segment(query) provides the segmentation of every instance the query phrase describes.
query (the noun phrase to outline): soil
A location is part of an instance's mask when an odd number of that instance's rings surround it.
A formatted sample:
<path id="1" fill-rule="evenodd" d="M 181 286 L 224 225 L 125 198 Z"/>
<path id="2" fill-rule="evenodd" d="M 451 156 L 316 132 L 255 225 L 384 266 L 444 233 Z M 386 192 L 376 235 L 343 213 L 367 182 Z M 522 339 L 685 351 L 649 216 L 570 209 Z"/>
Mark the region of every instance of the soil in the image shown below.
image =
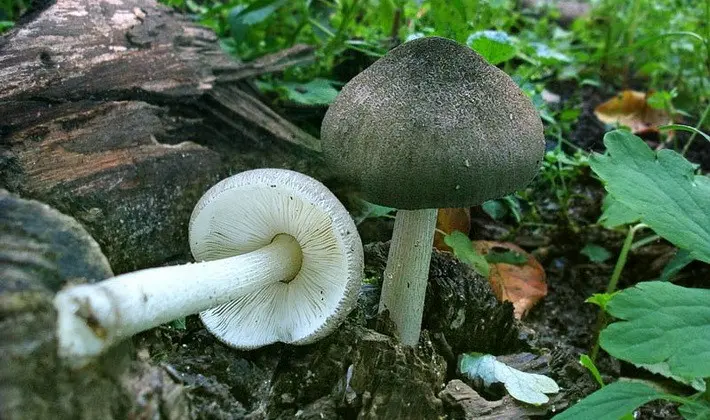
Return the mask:
<path id="1" fill-rule="evenodd" d="M 422 338 L 417 349 L 402 348 L 392 336 L 386 320 L 377 316 L 379 285 L 388 250 L 386 242 L 366 245 L 366 277 L 372 281 L 361 289 L 358 307 L 336 333 L 316 344 L 300 347 L 277 344 L 253 351 L 238 351 L 227 347 L 205 331 L 197 317 L 188 317 L 185 328 L 162 327 L 144 334 L 136 341 L 138 352 L 166 369 L 172 377 L 190 389 L 192 414 L 198 418 L 432 418 L 444 415 L 450 418 L 465 418 L 465 413 L 480 412 L 482 402 L 468 395 L 482 396 L 481 401 L 495 401 L 497 405 L 487 410 L 503 410 L 504 418 L 546 418 L 597 389 L 596 383 L 578 362 L 579 354 L 588 352 L 593 340 L 591 332 L 596 319 L 596 309 L 591 305 L 582 303 L 588 296 L 604 288 L 612 267 L 608 265 L 593 265 L 582 261 L 575 243 L 557 247 L 542 259 L 548 270 L 549 295 L 522 323 L 512 319 L 512 305 L 498 303 L 485 280 L 447 253 L 436 251 L 432 259 Z M 505 391 L 497 388 L 487 389 L 463 377 L 456 369 L 459 355 L 473 351 L 498 355 L 514 367 L 551 376 L 563 388 L 545 408 L 536 410 L 505 397 Z M 597 363 L 606 382 L 620 375 L 621 366 L 603 355 Z M 666 418 L 673 407 L 666 404 L 644 407 L 641 418 Z"/>

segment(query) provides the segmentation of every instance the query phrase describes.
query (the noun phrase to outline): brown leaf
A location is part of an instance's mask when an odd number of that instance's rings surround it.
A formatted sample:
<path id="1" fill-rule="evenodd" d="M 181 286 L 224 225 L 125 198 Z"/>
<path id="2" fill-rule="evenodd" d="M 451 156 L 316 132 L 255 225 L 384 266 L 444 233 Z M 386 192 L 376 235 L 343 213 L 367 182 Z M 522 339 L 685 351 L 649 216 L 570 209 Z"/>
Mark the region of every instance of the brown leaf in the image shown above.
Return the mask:
<path id="1" fill-rule="evenodd" d="M 483 255 L 487 255 L 492 252 L 502 252 L 511 251 L 520 255 L 525 259 L 523 263 L 519 265 L 503 262 L 489 262 L 490 270 L 488 280 L 498 300 L 512 302 L 514 307 L 514 314 L 517 319 L 522 319 L 533 306 L 547 294 L 546 274 L 539 262 L 531 255 L 513 243 L 489 241 L 474 241 L 473 245 L 477 252 Z"/>
<path id="2" fill-rule="evenodd" d="M 601 121 L 607 124 L 619 124 L 630 127 L 634 134 L 658 133 L 658 126 L 664 125 L 672 123 L 671 118 L 665 110 L 652 108 L 647 104 L 647 99 L 650 94 L 629 90 L 624 90 L 615 97 L 601 104 L 595 108 L 595 115 Z"/>
<path id="3" fill-rule="evenodd" d="M 470 212 L 469 208 L 443 208 L 438 210 L 436 228 L 448 234 L 449 234 L 456 230 L 468 235 L 471 227 Z M 444 243 L 443 235 L 438 232 L 435 232 L 434 241 L 434 247 L 443 251 L 452 251 L 450 247 Z"/>

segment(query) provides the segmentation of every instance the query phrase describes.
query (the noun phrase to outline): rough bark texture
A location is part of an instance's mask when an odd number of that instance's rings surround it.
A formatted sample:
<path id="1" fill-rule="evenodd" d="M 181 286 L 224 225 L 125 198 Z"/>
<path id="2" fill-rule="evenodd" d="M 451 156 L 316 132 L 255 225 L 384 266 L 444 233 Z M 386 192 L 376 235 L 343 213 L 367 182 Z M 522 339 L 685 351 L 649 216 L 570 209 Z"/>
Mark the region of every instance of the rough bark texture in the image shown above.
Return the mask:
<path id="1" fill-rule="evenodd" d="M 317 140 L 283 119 L 257 99 L 246 78 L 285 67 L 311 58 L 309 46 L 301 46 L 246 64 L 235 61 L 220 51 L 216 35 L 153 1 L 123 0 L 59 0 L 0 39 L 0 187 L 42 200 L 77 218 L 98 241 L 116 273 L 154 265 L 188 255 L 186 224 L 195 201 L 211 184 L 227 174 L 256 167 L 286 167 L 322 177 Z"/>
<path id="2" fill-rule="evenodd" d="M 165 418 L 178 418 L 189 408 L 183 387 L 175 382 L 161 369 L 142 362 L 131 362 L 125 345 L 118 346 L 87 369 L 72 371 L 63 366 L 56 353 L 56 313 L 52 304 L 54 292 L 65 282 L 112 276 L 111 270 L 98 245 L 77 221 L 39 202 L 23 200 L 0 189 L 0 419 L 96 419 L 151 418 L 162 412 Z"/>

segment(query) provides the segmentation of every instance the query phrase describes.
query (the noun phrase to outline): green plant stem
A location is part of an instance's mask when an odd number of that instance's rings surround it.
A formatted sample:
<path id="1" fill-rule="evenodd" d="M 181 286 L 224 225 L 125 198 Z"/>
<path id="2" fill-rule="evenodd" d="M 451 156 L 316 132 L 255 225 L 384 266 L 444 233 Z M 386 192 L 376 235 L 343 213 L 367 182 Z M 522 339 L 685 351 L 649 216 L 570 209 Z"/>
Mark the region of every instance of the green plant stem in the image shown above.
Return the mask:
<path id="1" fill-rule="evenodd" d="M 635 250 L 655 241 L 659 240 L 661 237 L 658 235 L 653 235 L 639 240 L 635 242 L 631 245 L 631 251 L 635 251 Z"/>
<path id="2" fill-rule="evenodd" d="M 628 231 L 627 236 L 624 242 L 619 256 L 613 272 L 606 290 L 607 295 L 608 294 L 615 292 L 622 271 L 626 263 L 629 252 L 630 252 L 634 237 L 636 232 L 641 229 L 647 226 L 643 224 L 637 224 L 637 225 L 630 227 Z"/>
<path id="3" fill-rule="evenodd" d="M 628 255 L 631 250 L 635 233 L 646 226 L 646 225 L 640 223 L 629 228 L 624 242 L 606 290 L 607 295 L 615 292 L 622 272 L 627 260 Z M 599 349 L 599 335 L 602 329 L 606 326 L 607 320 L 605 312 L 600 308 L 598 315 L 594 333 L 595 339 L 595 343 L 590 353 L 590 358 L 595 362 Z"/>
<path id="4" fill-rule="evenodd" d="M 695 127 L 696 130 L 701 130 L 705 120 L 710 112 L 710 102 L 706 107 L 700 119 Z M 694 131 L 688 141 L 683 148 L 681 153 L 684 157 L 696 137 L 697 133 L 698 132 Z"/>

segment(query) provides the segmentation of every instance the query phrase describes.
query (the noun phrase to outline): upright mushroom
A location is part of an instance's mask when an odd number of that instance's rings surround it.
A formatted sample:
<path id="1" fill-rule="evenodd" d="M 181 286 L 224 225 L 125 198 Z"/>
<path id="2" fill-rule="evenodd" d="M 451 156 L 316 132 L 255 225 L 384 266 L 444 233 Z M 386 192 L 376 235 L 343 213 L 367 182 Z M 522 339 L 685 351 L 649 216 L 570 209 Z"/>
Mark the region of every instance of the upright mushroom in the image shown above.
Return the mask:
<path id="1" fill-rule="evenodd" d="M 363 271 L 363 250 L 356 228 L 347 211 L 331 192 L 318 181 L 296 172 L 278 169 L 260 169 L 241 173 L 221 181 L 204 194 L 193 211 L 189 226 L 190 247 L 197 263 L 144 270 L 121 275 L 98 283 L 70 287 L 59 292 L 54 301 L 58 314 L 58 330 L 59 354 L 74 366 L 82 366 L 113 344 L 134 334 L 180 317 L 199 312 L 205 326 L 222 341 L 234 347 L 248 349 L 279 341 L 303 345 L 329 334 L 354 306 Z"/>
<path id="2" fill-rule="evenodd" d="M 335 171 L 360 188 L 366 200 L 398 209 L 387 263 L 379 309 L 388 311 L 397 328 L 403 344 L 412 346 L 418 343 L 437 209 L 444 207 L 467 207 L 514 192 L 528 184 L 538 171 L 544 151 L 543 127 L 536 109 L 511 78 L 469 48 L 446 38 L 432 37 L 414 40 L 395 48 L 346 84 L 325 115 L 321 132 L 325 158 Z"/>

